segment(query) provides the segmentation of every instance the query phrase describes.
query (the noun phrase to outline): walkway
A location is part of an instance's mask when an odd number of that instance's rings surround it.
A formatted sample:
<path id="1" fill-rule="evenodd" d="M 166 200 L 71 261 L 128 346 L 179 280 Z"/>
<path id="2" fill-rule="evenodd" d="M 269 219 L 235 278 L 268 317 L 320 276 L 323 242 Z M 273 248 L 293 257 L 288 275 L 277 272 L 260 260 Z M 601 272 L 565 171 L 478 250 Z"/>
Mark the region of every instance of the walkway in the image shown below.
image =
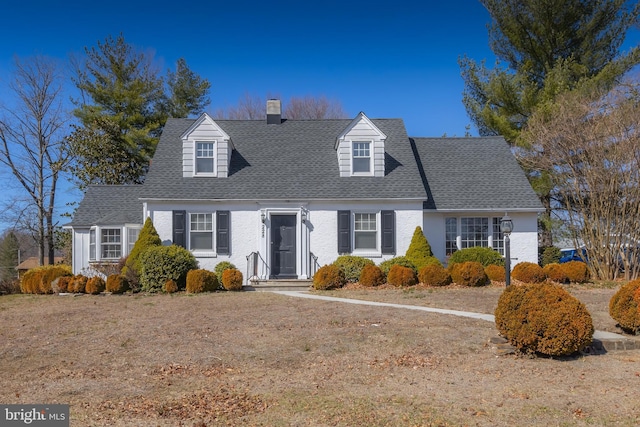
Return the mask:
<path id="1" fill-rule="evenodd" d="M 430 307 L 409 305 L 379 302 L 317 295 L 302 291 L 271 291 L 274 293 L 286 296 L 336 302 L 374 306 L 398 308 L 444 314 L 495 322 L 494 315 L 462 311 L 434 308 Z M 595 331 L 593 337 L 594 341 L 599 341 L 606 350 L 623 349 L 640 349 L 640 341 L 623 335 L 604 331 Z"/>

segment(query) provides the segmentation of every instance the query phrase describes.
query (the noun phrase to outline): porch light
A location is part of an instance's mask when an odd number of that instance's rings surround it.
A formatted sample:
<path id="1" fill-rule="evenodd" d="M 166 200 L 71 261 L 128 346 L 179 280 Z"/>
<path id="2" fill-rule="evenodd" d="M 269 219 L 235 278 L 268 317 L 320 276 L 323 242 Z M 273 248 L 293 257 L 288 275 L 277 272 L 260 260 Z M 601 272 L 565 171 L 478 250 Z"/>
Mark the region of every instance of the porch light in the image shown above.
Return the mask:
<path id="1" fill-rule="evenodd" d="M 264 210 L 262 211 L 261 212 L 261 222 L 264 224 L 266 220 L 266 214 Z"/>
<path id="2" fill-rule="evenodd" d="M 512 220 L 506 212 L 505 216 L 501 218 L 500 223 L 500 229 L 504 236 L 505 267 L 505 273 L 506 287 L 510 286 L 511 277 L 510 268 L 511 261 L 510 254 L 510 238 L 509 236 L 513 230 L 513 224 Z"/>
<path id="3" fill-rule="evenodd" d="M 306 223 L 307 219 L 307 213 L 303 206 L 302 208 L 301 206 L 301 219 L 302 223 Z"/>

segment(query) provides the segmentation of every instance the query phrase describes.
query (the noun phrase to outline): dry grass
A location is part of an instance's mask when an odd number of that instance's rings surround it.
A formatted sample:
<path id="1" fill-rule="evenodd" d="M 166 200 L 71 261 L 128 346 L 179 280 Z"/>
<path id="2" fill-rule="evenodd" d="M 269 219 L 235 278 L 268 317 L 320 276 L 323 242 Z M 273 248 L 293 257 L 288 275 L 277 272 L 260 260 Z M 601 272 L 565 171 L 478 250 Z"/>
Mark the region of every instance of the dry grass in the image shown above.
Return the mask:
<path id="1" fill-rule="evenodd" d="M 267 293 L 217 293 L 192 295 L 81 296 L 75 297 L 14 295 L 0 297 L 0 364 L 0 401 L 4 403 L 70 403 L 72 425 L 171 426 L 253 425 L 258 426 L 434 426 L 593 425 L 634 426 L 640 417 L 636 391 L 640 388 L 640 351 L 619 351 L 560 360 L 498 355 L 487 341 L 498 334 L 491 322 L 406 310 L 298 299 Z M 357 298 L 492 313 L 501 289 L 493 287 L 478 289 L 349 290 L 324 293 Z M 604 312 L 613 289 L 576 288 L 571 291 L 598 313 Z M 607 329 L 613 321 L 593 316 L 597 329 Z"/>

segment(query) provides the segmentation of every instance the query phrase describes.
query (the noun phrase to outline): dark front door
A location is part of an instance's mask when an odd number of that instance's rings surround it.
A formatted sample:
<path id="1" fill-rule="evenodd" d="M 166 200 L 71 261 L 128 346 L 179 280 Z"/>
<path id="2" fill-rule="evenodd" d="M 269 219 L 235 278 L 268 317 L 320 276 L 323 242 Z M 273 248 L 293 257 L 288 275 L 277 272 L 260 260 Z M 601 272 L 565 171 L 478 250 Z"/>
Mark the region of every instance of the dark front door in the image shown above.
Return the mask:
<path id="1" fill-rule="evenodd" d="M 273 278 L 297 278 L 296 271 L 296 215 L 271 215 L 271 276 Z"/>

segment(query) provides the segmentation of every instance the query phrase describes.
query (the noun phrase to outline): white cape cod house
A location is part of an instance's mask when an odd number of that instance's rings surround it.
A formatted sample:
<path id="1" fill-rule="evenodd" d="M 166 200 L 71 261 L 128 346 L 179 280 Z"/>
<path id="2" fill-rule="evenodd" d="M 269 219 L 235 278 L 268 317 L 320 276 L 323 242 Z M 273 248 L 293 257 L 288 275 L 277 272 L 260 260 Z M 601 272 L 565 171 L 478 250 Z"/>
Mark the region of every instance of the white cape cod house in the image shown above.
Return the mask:
<path id="1" fill-rule="evenodd" d="M 367 257 L 377 262 L 405 254 L 416 226 L 421 226 L 435 254 L 445 265 L 449 254 L 461 248 L 486 245 L 503 253 L 503 240 L 498 221 L 507 212 L 512 217 L 511 254 L 517 261 L 537 262 L 537 215 L 543 209 L 505 141 L 499 137 L 471 138 L 410 138 L 401 119 L 370 119 L 362 112 L 353 119 L 282 120 L 279 100 L 269 100 L 267 120 L 215 120 L 205 113 L 197 119 L 171 119 L 166 123 L 144 185 L 89 187 L 69 227 L 73 232 L 73 272 L 84 272 L 95 263 L 115 262 L 130 252 L 145 218 L 150 217 L 164 243 L 181 245 L 193 251 L 202 268 L 213 269 L 218 262 L 229 261 L 253 278 L 310 278 L 319 266 L 333 262 L 341 253 Z"/>

